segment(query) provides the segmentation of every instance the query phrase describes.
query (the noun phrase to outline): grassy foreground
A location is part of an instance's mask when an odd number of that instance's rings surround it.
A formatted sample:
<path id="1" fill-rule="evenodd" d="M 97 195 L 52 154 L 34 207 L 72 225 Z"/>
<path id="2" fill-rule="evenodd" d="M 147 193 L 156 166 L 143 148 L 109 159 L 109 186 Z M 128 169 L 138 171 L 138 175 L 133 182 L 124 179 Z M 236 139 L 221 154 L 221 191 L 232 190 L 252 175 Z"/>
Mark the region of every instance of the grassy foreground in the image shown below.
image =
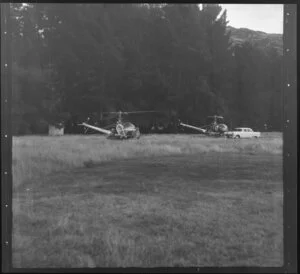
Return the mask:
<path id="1" fill-rule="evenodd" d="M 142 136 L 141 140 L 119 141 L 107 140 L 101 136 L 68 136 L 56 137 L 38 136 L 14 137 L 13 145 L 13 267 L 124 267 L 193 266 L 279 266 L 283 265 L 282 168 L 282 138 L 278 133 L 256 140 L 241 140 L 202 138 L 198 135 L 164 135 Z"/>

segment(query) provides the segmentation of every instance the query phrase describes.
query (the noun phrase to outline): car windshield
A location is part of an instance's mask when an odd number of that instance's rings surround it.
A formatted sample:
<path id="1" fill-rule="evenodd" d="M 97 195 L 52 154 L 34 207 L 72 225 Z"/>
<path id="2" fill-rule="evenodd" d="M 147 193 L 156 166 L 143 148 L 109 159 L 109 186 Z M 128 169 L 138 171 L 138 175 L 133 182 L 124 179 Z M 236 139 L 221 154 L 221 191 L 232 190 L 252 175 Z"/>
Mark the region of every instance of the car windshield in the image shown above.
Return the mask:
<path id="1" fill-rule="evenodd" d="M 242 129 L 240 128 L 235 128 L 234 131 L 242 131 Z"/>

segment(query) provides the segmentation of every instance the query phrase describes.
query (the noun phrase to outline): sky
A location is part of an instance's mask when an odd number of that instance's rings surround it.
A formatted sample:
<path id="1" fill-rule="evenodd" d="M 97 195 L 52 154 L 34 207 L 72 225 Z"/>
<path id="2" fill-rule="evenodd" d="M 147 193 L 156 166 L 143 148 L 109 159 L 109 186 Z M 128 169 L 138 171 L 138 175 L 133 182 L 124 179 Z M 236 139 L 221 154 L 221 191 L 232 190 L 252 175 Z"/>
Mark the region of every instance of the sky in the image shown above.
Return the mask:
<path id="1" fill-rule="evenodd" d="M 222 8 L 227 10 L 227 15 L 228 25 L 237 28 L 246 28 L 257 31 L 262 31 L 268 33 L 276 33 L 283 34 L 283 4 L 220 4 Z M 202 6 L 200 3 L 200 7 Z"/>
<path id="2" fill-rule="evenodd" d="M 228 25 L 237 28 L 246 28 L 251 29 L 257 31 L 262 31 L 268 33 L 283 33 L 283 4 L 221 4 L 222 8 L 227 10 L 227 15 Z"/>

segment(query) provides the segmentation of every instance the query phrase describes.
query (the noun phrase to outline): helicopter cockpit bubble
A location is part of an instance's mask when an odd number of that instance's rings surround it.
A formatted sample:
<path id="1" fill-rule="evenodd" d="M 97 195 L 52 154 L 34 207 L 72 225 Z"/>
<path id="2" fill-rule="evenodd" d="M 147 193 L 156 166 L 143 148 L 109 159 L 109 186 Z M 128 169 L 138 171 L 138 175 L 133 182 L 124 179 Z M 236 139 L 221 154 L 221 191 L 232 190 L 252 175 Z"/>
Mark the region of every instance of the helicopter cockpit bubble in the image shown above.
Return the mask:
<path id="1" fill-rule="evenodd" d="M 124 123 L 123 124 L 124 130 L 129 131 L 134 131 L 135 130 L 135 126 L 131 123 L 130 122 L 126 122 Z"/>
<path id="2" fill-rule="evenodd" d="M 228 129 L 227 125 L 223 124 L 219 124 L 218 127 L 218 131 L 220 132 L 224 132 L 228 131 Z"/>

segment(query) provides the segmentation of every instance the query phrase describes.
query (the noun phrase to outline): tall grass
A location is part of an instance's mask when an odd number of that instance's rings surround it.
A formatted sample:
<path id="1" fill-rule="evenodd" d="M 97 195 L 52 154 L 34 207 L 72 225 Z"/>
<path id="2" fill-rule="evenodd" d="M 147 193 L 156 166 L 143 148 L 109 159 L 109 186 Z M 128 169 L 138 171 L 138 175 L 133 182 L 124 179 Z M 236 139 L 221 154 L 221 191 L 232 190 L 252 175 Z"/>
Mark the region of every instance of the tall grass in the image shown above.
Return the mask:
<path id="1" fill-rule="evenodd" d="M 242 140 L 203 138 L 198 135 L 145 135 L 139 140 L 118 141 L 108 140 L 103 136 L 65 136 L 61 137 L 31 136 L 13 138 L 13 230 L 13 267 L 118 267 L 189 266 L 229 266 L 233 265 L 266 266 L 280 266 L 282 262 L 282 198 L 281 166 L 282 138 L 267 137 L 256 140 Z M 119 159 L 127 159 L 118 165 L 118 161 L 108 162 Z"/>
<path id="2" fill-rule="evenodd" d="M 246 139 L 236 140 L 221 138 L 204 138 L 198 135 L 147 135 L 138 140 L 130 140 L 124 141 L 112 140 L 108 140 L 103 136 L 90 136 L 66 135 L 60 137 L 40 136 L 13 137 L 13 186 L 17 187 L 28 180 L 32 180 L 41 179 L 51 173 L 73 168 L 88 167 L 93 165 L 118 159 L 174 155 L 215 152 L 226 153 L 230 152 L 237 153 L 242 153 L 259 154 L 264 153 L 277 155 L 282 153 L 282 140 L 278 138 Z"/>

